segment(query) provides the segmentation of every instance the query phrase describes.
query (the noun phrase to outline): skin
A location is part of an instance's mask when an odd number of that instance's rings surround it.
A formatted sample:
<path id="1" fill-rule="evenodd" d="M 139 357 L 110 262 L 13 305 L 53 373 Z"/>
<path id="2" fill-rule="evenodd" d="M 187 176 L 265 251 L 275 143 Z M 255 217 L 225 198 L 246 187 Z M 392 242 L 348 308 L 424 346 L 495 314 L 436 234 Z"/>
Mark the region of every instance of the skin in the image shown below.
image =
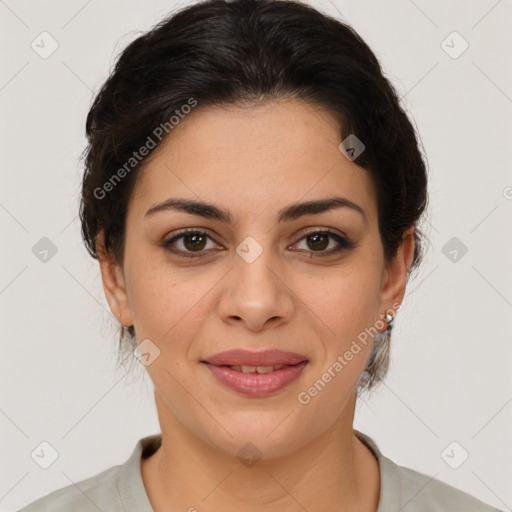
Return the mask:
<path id="1" fill-rule="evenodd" d="M 385 262 L 378 226 L 376 190 L 368 172 L 342 154 L 338 148 L 342 140 L 335 117 L 295 98 L 253 107 L 223 106 L 195 110 L 182 121 L 147 162 L 127 211 L 124 260 L 121 264 L 101 249 L 102 234 L 98 238 L 103 286 L 111 310 L 124 325 L 134 325 L 139 343 L 148 338 L 160 349 L 160 355 L 146 368 L 155 387 L 155 398 L 162 434 L 162 448 L 141 463 L 143 481 L 155 512 L 174 510 L 272 512 L 313 510 L 376 511 L 380 487 L 379 468 L 375 455 L 352 433 L 357 384 L 370 355 L 371 341 L 306 405 L 299 403 L 297 394 L 308 389 L 348 348 L 364 329 L 375 325 L 393 305 L 401 303 L 414 250 L 413 227 L 406 232 L 395 258 Z M 236 348 L 255 350 L 278 348 L 304 354 L 310 361 L 297 381 L 269 397 L 247 397 L 223 387 L 200 361 L 216 353 Z M 148 209 L 172 197 L 206 201 L 231 211 L 233 225 L 170 209 L 146 216 Z M 277 212 L 290 203 L 341 196 L 361 206 L 364 216 L 348 206 L 277 224 Z M 173 254 L 162 245 L 183 228 L 196 228 L 209 234 L 197 250 L 186 237 L 174 242 L 175 249 L 203 254 L 193 259 Z M 321 257 L 339 244 L 329 237 L 319 250 L 310 234 L 327 229 L 346 236 L 358 246 Z M 263 248 L 260 257 L 248 264 L 235 250 L 250 235 Z M 249 468 L 236 455 L 250 441 L 261 453 L 261 459 Z"/>

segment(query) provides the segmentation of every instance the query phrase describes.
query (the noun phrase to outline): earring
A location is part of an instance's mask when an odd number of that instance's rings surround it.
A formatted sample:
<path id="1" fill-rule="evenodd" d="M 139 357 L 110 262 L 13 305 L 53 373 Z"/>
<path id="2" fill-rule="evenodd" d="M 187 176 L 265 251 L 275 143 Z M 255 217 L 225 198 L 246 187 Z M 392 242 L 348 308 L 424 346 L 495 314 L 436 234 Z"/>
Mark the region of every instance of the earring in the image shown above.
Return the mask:
<path id="1" fill-rule="evenodd" d="M 389 324 L 391 324 L 393 322 L 394 318 L 391 314 L 387 313 L 385 317 L 385 321 Z"/>

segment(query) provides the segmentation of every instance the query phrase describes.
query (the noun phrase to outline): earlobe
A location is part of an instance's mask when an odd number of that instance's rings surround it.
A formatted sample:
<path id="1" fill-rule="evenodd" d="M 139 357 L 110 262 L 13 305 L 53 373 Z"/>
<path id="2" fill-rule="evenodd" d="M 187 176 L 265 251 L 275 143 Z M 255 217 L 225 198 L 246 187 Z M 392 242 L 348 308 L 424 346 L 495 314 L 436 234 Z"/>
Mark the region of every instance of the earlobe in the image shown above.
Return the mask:
<path id="1" fill-rule="evenodd" d="M 96 247 L 100 268 L 103 287 L 106 298 L 113 315 L 125 326 L 133 325 L 128 299 L 125 280 L 120 264 L 114 260 L 113 256 L 104 248 L 104 233 L 102 232 L 96 237 Z"/>

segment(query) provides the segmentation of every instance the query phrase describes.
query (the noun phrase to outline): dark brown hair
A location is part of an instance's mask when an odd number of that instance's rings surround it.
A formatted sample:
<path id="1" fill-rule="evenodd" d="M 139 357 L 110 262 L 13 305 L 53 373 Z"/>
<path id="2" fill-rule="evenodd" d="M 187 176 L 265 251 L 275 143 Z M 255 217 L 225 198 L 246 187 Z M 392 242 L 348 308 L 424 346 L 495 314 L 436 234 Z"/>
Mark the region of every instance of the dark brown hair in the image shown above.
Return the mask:
<path id="1" fill-rule="evenodd" d="M 84 154 L 85 168 L 80 209 L 83 239 L 90 254 L 97 259 L 96 236 L 103 231 L 106 249 L 122 264 L 127 206 L 141 171 L 155 147 L 172 131 L 172 117 L 180 117 L 193 99 L 198 108 L 221 104 L 250 104 L 290 97 L 305 100 L 335 114 L 340 120 L 342 140 L 353 133 L 366 147 L 355 162 L 368 171 L 376 184 L 378 199 L 379 228 L 386 259 L 394 257 L 406 229 L 416 225 L 426 207 L 427 199 L 426 167 L 415 131 L 391 83 L 386 79 L 374 54 L 353 28 L 302 3 L 284 0 L 206 0 L 187 7 L 170 16 L 127 46 L 118 58 L 113 71 L 96 96 L 87 117 L 86 130 L 88 145 Z M 361 387 L 369 387 L 386 373 L 388 363 L 389 333 L 377 337 L 368 365 L 361 379 Z M 415 229 L 416 245 L 412 269 L 418 264 L 421 256 L 421 233 Z M 133 326 L 122 330 L 120 341 L 122 347 L 126 338 L 136 345 Z M 133 157 L 143 146 L 149 149 L 143 159 Z"/>

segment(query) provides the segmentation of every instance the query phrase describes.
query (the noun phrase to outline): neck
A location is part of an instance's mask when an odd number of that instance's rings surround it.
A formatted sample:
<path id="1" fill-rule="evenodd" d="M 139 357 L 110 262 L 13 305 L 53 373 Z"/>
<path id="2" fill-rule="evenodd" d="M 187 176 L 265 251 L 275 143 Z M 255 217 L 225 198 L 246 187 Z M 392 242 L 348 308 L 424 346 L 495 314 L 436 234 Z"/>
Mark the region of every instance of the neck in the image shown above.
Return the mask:
<path id="1" fill-rule="evenodd" d="M 155 512 L 179 510 L 257 512 L 287 512 L 308 510 L 333 509 L 345 511 L 373 512 L 377 511 L 380 482 L 378 463 L 371 451 L 354 435 L 352 426 L 355 398 L 346 407 L 351 413 L 348 418 L 342 413 L 340 419 L 320 436 L 295 451 L 276 457 L 242 461 L 236 454 L 230 454 L 204 442 L 188 430 L 171 412 L 157 392 L 155 396 L 162 430 L 162 444 L 155 454 L 142 461 L 141 470 L 145 487 Z"/>

